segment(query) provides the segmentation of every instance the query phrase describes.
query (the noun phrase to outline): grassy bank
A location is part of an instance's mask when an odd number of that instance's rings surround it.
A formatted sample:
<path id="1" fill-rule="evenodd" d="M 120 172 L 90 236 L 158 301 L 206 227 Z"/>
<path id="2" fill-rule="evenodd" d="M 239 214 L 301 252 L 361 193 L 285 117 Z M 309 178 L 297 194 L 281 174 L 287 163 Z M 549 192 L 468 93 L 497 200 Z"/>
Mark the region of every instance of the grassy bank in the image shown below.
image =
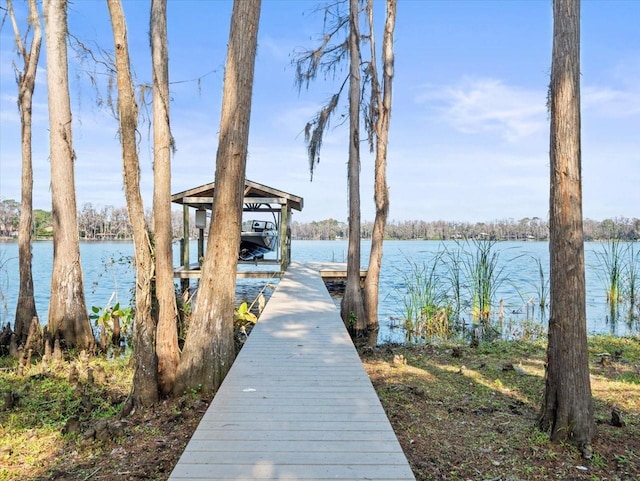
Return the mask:
<path id="1" fill-rule="evenodd" d="M 361 357 L 418 480 L 545 480 L 549 479 L 622 480 L 640 479 L 640 339 L 597 337 L 590 339 L 590 358 L 598 435 L 594 442 L 594 458 L 587 463 L 572 446 L 552 443 L 534 427 L 544 386 L 544 344 L 531 342 L 492 342 L 472 348 L 465 345 L 383 346 L 362 349 Z M 126 361 L 77 360 L 44 367 L 35 360 L 22 377 L 17 375 L 13 359 L 0 358 L 0 481 L 46 480 L 166 480 L 210 400 L 193 393 L 121 420 L 117 415 L 129 389 L 132 373 Z M 612 425 L 612 409 L 620 416 L 623 426 Z"/>
<path id="2" fill-rule="evenodd" d="M 545 345 L 541 343 L 515 342 L 495 342 L 474 348 L 455 346 L 386 347 L 363 350 L 362 355 L 364 363 L 418 480 L 631 480 L 640 479 L 640 340 L 596 336 L 589 341 L 592 388 L 598 434 L 593 444 L 595 454 L 590 461 L 583 460 L 578 451 L 569 445 L 551 443 L 546 435 L 535 428 L 544 388 Z"/>

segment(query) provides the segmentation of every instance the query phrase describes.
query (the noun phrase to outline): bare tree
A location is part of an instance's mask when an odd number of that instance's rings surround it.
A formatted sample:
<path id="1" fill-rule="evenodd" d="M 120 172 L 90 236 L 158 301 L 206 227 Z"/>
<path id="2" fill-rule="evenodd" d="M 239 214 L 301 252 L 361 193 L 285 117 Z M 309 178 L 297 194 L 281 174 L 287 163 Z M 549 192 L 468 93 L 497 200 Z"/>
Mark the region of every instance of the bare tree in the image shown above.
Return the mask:
<path id="1" fill-rule="evenodd" d="M 153 127 L 154 169 L 153 217 L 156 269 L 155 270 L 156 294 L 158 305 L 158 316 L 157 343 L 159 385 L 162 393 L 167 394 L 172 391 L 179 359 L 177 324 L 177 312 L 173 274 L 171 215 L 171 157 L 173 145 L 169 117 L 169 86 L 166 7 L 166 0 L 153 0 L 151 10 L 151 38 L 153 73 Z"/>
<path id="2" fill-rule="evenodd" d="M 49 310 L 48 328 L 53 335 L 62 337 L 68 347 L 75 346 L 79 348 L 93 349 L 95 342 L 86 307 L 80 258 L 74 174 L 75 155 L 72 143 L 72 119 L 70 105 L 67 56 L 67 0 L 45 0 L 44 5 L 50 138 L 50 150 L 54 253 Z"/>
<path id="3" fill-rule="evenodd" d="M 367 0 L 367 7 L 370 41 L 371 56 L 369 72 L 371 77 L 370 81 L 371 91 L 370 112 L 367 123 L 371 147 L 375 138 L 374 197 L 376 213 L 371 236 L 371 249 L 367 275 L 364 284 L 364 301 L 367 329 L 370 336 L 379 330 L 378 311 L 379 278 L 382 264 L 383 243 L 389 208 L 389 196 L 386 175 L 388 137 L 390 122 L 392 98 L 392 83 L 394 68 L 393 36 L 395 28 L 396 8 L 397 0 L 386 0 L 386 18 L 383 36 L 382 53 L 383 76 L 382 91 L 378 79 L 374 31 L 373 0 Z"/>
<path id="4" fill-rule="evenodd" d="M 117 110 L 120 127 L 120 137 L 122 150 L 124 185 L 128 211 L 133 232 L 136 278 L 135 289 L 134 358 L 135 367 L 131 392 L 125 410 L 141 406 L 150 406 L 158 401 L 157 361 L 155 347 L 156 326 L 152 311 L 152 280 L 154 273 L 151 247 L 140 189 L 140 174 L 136 135 L 138 123 L 138 110 L 131 76 L 126 24 L 124 14 L 120 0 L 107 0 L 113 32 L 114 39 L 118 94 Z"/>
<path id="5" fill-rule="evenodd" d="M 212 393 L 219 387 L 235 357 L 235 348 L 233 334 L 233 316 L 236 276 L 240 238 L 249 129 L 259 17 L 261 4 L 260 0 L 234 0 L 225 72 L 219 143 L 217 154 L 212 219 L 210 226 L 208 247 L 203 264 L 198 296 L 180 362 L 174 392 L 181 393 L 185 388 L 201 386 L 204 392 Z"/>
<path id="6" fill-rule="evenodd" d="M 32 270 L 32 235 L 33 213 L 32 204 L 33 194 L 32 135 L 32 106 L 36 75 L 42 41 L 42 32 L 39 15 L 35 0 L 29 0 L 29 24 L 32 29 L 31 43 L 28 52 L 25 46 L 20 34 L 11 0 L 7 0 L 7 7 L 14 31 L 16 46 L 24 64 L 20 70 L 16 67 L 18 90 L 18 104 L 21 120 L 22 175 L 21 182 L 21 196 L 20 217 L 18 233 L 19 253 L 19 291 L 15 319 L 14 330 L 17 336 L 18 343 L 24 343 L 29 333 L 29 329 L 33 318 L 37 318 L 37 311 L 35 303 Z"/>
<path id="7" fill-rule="evenodd" d="M 343 320 L 354 336 L 366 335 L 368 331 L 377 332 L 378 322 L 377 312 L 379 280 L 382 258 L 382 246 L 389 204 L 386 177 L 387 146 L 391 104 L 391 84 L 393 73 L 393 33 L 395 26 L 396 2 L 389 0 L 387 4 L 387 14 L 383 39 L 383 85 L 381 90 L 378 79 L 373 19 L 373 1 L 367 1 L 368 37 L 359 33 L 359 1 L 349 0 L 349 15 L 342 12 L 343 1 L 333 2 L 324 7 L 325 21 L 322 42 L 317 49 L 298 53 L 294 62 L 296 66 L 296 80 L 298 87 L 305 86 L 321 72 L 332 75 L 339 71 L 339 66 L 349 54 L 349 84 L 349 110 L 350 130 L 348 180 L 349 190 L 349 250 L 347 270 L 347 286 L 341 309 Z M 360 167 L 359 142 L 360 103 L 368 86 L 371 90 L 371 100 L 363 115 L 369 138 L 370 149 L 376 153 L 375 168 L 375 187 L 376 218 L 374 225 L 369 271 L 365 283 L 364 298 L 360 283 L 360 211 L 359 178 Z M 305 128 L 305 139 L 308 145 L 309 163 L 312 176 L 315 166 L 319 161 L 323 137 L 330 120 L 338 106 L 344 83 L 338 91 Z M 370 41 L 370 60 L 364 63 L 361 57 L 360 42 Z M 349 34 L 344 41 L 340 40 L 339 34 L 346 30 Z M 365 75 L 362 83 L 360 79 L 361 69 Z"/>
<path id="8" fill-rule="evenodd" d="M 360 279 L 361 261 L 360 220 L 360 137 L 359 133 L 360 115 L 360 45 L 358 0 L 349 0 L 349 63 L 350 67 L 349 82 L 349 124 L 350 128 L 349 143 L 348 170 L 349 228 L 347 274 L 347 280 L 345 292 L 341 304 L 341 317 L 354 336 L 358 337 L 364 335 L 366 331 L 366 320 Z"/>
<path id="9" fill-rule="evenodd" d="M 540 421 L 541 428 L 549 433 L 553 441 L 570 440 L 580 448 L 585 457 L 591 457 L 591 442 L 594 432 L 593 407 L 590 384 L 586 328 L 585 277 L 581 177 L 580 58 L 580 0 L 553 0 L 554 29 L 551 78 L 549 100 L 551 117 L 550 140 L 550 290 L 551 295 L 545 392 Z"/>

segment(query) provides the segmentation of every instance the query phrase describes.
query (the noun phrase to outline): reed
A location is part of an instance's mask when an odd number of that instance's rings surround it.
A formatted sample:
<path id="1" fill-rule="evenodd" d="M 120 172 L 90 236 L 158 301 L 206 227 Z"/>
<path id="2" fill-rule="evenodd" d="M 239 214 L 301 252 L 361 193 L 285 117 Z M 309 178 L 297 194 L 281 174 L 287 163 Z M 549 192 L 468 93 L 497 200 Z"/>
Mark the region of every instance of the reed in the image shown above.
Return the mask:
<path id="1" fill-rule="evenodd" d="M 532 257 L 536 264 L 538 276 L 537 283 L 535 283 L 536 293 L 538 301 L 538 306 L 540 307 L 541 313 L 544 313 L 548 304 L 548 301 L 550 289 L 549 279 L 547 277 L 540 258 L 536 257 Z"/>
<path id="2" fill-rule="evenodd" d="M 622 295 L 627 303 L 627 322 L 630 328 L 633 328 L 633 322 L 640 323 L 640 303 L 636 303 L 640 289 L 638 276 L 640 275 L 640 250 L 636 249 L 636 242 L 630 242 L 625 250 L 625 263 L 623 269 Z"/>
<path id="3" fill-rule="evenodd" d="M 531 291 L 523 291 L 516 285 L 512 283 L 513 289 L 519 294 L 523 304 L 517 309 L 512 312 L 515 314 L 520 314 L 525 313 L 525 320 L 534 322 L 536 306 L 538 307 L 538 321 L 546 321 L 546 311 L 548 306 L 550 291 L 550 282 L 548 276 L 540 258 L 536 256 L 528 255 L 527 257 L 533 260 L 535 267 L 536 277 L 530 280 L 525 281 L 529 286 L 533 287 L 535 294 L 531 296 Z"/>
<path id="4" fill-rule="evenodd" d="M 463 307 L 463 290 L 464 286 L 463 271 L 463 261 L 461 249 L 450 250 L 445 247 L 444 250 L 443 262 L 448 275 L 446 279 L 448 286 L 448 290 L 447 295 L 451 302 L 452 314 L 456 320 L 460 320 L 460 314 Z"/>
<path id="5" fill-rule="evenodd" d="M 610 239 L 601 244 L 601 250 L 594 252 L 599 262 L 599 276 L 602 280 L 604 285 L 607 301 L 611 304 L 617 304 L 620 300 L 622 276 L 623 256 L 624 254 L 620 239 Z"/>
<path id="6" fill-rule="evenodd" d="M 438 252 L 433 257 L 419 265 L 415 261 L 408 259 L 409 267 L 408 272 L 402 272 L 403 282 L 406 291 L 402 297 L 404 311 L 402 315 L 407 342 L 411 343 L 424 339 L 446 339 L 451 336 L 450 309 L 445 290 L 442 287 L 442 280 L 438 274 L 442 258 L 442 252 Z"/>
<path id="7" fill-rule="evenodd" d="M 496 248 L 496 240 L 473 239 L 467 242 L 463 249 L 463 266 L 467 284 L 470 290 L 472 319 L 476 322 L 480 322 L 486 326 L 489 322 L 495 296 L 498 289 L 504 280 L 502 274 L 504 267 L 499 265 L 500 258 L 499 252 Z"/>
<path id="8" fill-rule="evenodd" d="M 631 310 L 633 310 L 638 294 L 639 289 L 640 261 L 640 251 L 636 249 L 636 242 L 630 242 L 625 251 L 626 264 L 624 268 L 624 294 L 630 303 Z"/>
<path id="9" fill-rule="evenodd" d="M 5 256 L 5 251 L 0 249 L 0 328 L 4 323 L 5 318 L 8 314 L 8 307 L 6 293 L 8 289 L 9 276 L 7 270 L 7 264 L 8 260 Z"/>

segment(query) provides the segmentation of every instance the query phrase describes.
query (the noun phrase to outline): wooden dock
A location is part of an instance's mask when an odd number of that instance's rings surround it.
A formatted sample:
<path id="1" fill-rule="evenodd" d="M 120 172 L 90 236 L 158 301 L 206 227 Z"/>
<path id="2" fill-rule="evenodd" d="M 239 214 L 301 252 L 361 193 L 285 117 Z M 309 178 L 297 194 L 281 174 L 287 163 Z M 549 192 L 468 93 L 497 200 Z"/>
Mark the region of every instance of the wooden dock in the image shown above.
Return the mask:
<path id="1" fill-rule="evenodd" d="M 172 473 L 169 481 L 205 480 L 416 480 L 335 306 L 320 277 L 318 265 L 291 264 L 282 279 Z"/>
<path id="2" fill-rule="evenodd" d="M 312 268 L 318 270 L 323 280 L 328 281 L 345 281 L 347 276 L 346 263 L 328 262 L 315 262 L 307 264 Z M 245 269 L 241 270 L 239 269 L 236 274 L 238 279 L 281 278 L 285 273 L 280 270 L 269 269 L 255 270 Z M 187 268 L 180 266 L 174 270 L 174 278 L 185 279 L 199 279 L 201 275 L 200 265 L 195 264 Z M 260 264 L 264 266 L 277 264 L 277 261 L 260 261 Z M 361 269 L 360 273 L 361 281 L 365 278 L 367 273 L 367 269 Z M 255 265 L 255 263 L 246 261 L 238 264 L 251 265 Z"/>

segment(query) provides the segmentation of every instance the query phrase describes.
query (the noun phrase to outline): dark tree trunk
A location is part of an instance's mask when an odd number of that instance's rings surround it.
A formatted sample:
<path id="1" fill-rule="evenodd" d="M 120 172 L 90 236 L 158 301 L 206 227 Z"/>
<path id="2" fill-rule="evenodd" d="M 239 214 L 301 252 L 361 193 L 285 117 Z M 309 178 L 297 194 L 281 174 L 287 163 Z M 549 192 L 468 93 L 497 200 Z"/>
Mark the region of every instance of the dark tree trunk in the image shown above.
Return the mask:
<path id="1" fill-rule="evenodd" d="M 225 73 L 219 142 L 216 161 L 215 184 L 212 218 L 210 226 L 208 246 L 203 264 L 198 296 L 180 362 L 174 392 L 179 395 L 184 389 L 200 387 L 205 393 L 212 394 L 219 387 L 235 358 L 235 345 L 233 333 L 235 286 L 241 228 L 252 92 L 261 0 L 234 0 Z"/>
<path id="2" fill-rule="evenodd" d="M 551 296 L 545 393 L 539 426 L 555 441 L 569 440 L 577 445 L 588 458 L 591 453 L 591 441 L 594 434 L 593 408 L 590 384 L 586 328 L 586 314 L 581 177 L 580 112 L 580 5 L 579 0 L 554 0 L 554 24 L 553 55 L 550 91 L 551 135 L 550 158 L 550 292 Z"/>
<path id="3" fill-rule="evenodd" d="M 138 110 L 131 78 L 126 25 L 123 10 L 120 0 L 107 0 L 112 26 L 114 38 L 118 93 L 118 108 L 123 164 L 124 185 L 128 211 L 133 233 L 135 266 L 136 270 L 135 299 L 135 317 L 133 337 L 134 349 L 134 376 L 129 399 L 125 411 L 135 407 L 154 405 L 158 400 L 157 361 L 155 347 L 156 326 L 152 313 L 151 291 L 153 275 L 153 262 L 151 252 L 151 245 L 144 213 L 143 201 L 140 193 L 139 164 L 136 137 L 138 122 Z"/>
<path id="4" fill-rule="evenodd" d="M 159 386 L 163 395 L 172 392 L 179 358 L 177 323 L 177 311 L 173 275 L 171 216 L 171 151 L 173 142 L 170 130 L 169 115 L 169 85 L 166 10 L 166 0 L 153 0 L 151 15 L 151 37 L 153 68 L 153 112 L 154 158 L 153 224 L 155 247 L 156 294 L 158 309 L 157 346 Z"/>
<path id="5" fill-rule="evenodd" d="M 370 338 L 377 334 L 379 328 L 378 313 L 379 287 L 379 280 L 382 263 L 384 236 L 389 207 L 389 194 L 386 179 L 387 151 L 388 139 L 391 111 L 393 71 L 394 67 L 393 36 L 395 27 L 396 9 L 396 0 L 387 0 L 386 17 L 383 39 L 382 52 L 383 78 L 382 93 L 380 90 L 375 59 L 375 44 L 373 40 L 373 0 L 368 0 L 369 20 L 371 32 L 371 48 L 372 76 L 371 80 L 372 92 L 372 103 L 375 103 L 375 123 L 374 127 L 375 141 L 374 197 L 376 212 L 372 233 L 370 257 L 367 274 L 364 285 L 364 301 L 368 331 Z"/>
<path id="6" fill-rule="evenodd" d="M 358 15 L 358 0 L 350 0 L 350 27 L 349 40 L 350 62 L 349 97 L 349 110 L 350 124 L 348 170 L 349 224 L 348 256 L 347 263 L 347 283 L 341 306 L 341 318 L 354 337 L 360 337 L 366 334 L 366 320 L 360 278 L 361 265 L 360 216 L 360 184 L 359 180 L 360 168 L 360 137 L 359 132 L 360 110 L 360 61 Z"/>

